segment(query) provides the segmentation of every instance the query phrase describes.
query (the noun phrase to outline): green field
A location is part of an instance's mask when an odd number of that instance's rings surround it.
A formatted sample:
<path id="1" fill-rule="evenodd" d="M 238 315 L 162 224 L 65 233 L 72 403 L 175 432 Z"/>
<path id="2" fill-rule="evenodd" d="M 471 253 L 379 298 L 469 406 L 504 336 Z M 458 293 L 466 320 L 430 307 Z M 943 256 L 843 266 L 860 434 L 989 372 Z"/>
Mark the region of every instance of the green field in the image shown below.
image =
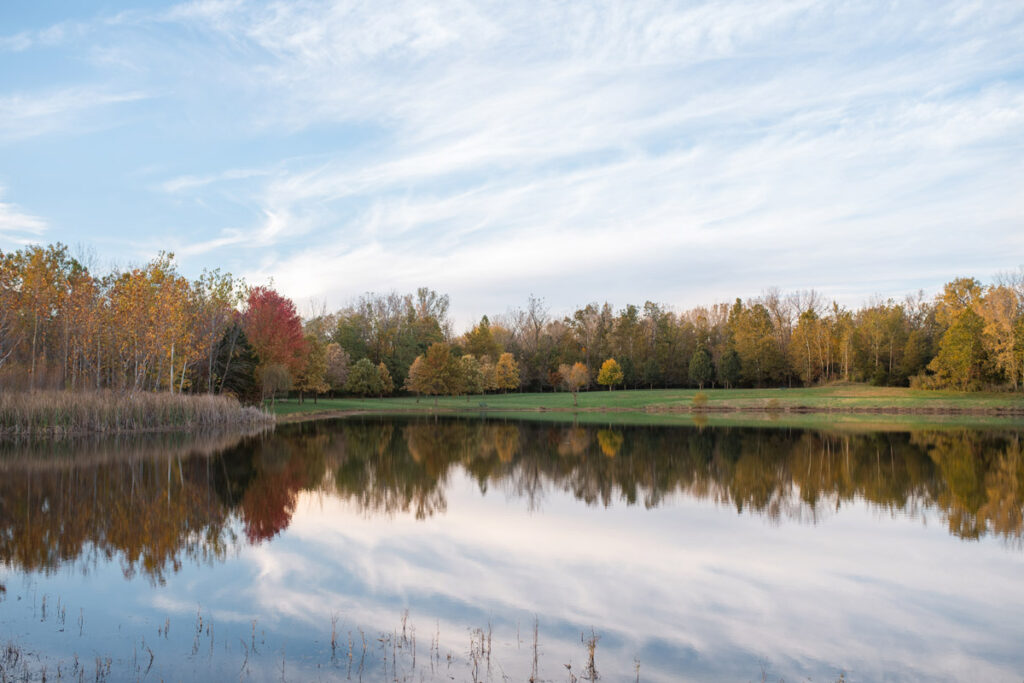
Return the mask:
<path id="1" fill-rule="evenodd" d="M 437 399 L 409 397 L 377 399 L 321 399 L 316 403 L 309 399 L 300 404 L 295 398 L 275 403 L 274 412 L 288 422 L 321 413 L 325 415 L 353 412 L 388 413 L 429 412 L 525 416 L 529 413 L 553 413 L 551 419 L 565 419 L 572 413 L 585 420 L 648 423 L 693 423 L 694 419 L 720 423 L 773 423 L 785 418 L 787 422 L 818 423 L 840 419 L 860 423 L 906 422 L 908 416 L 926 416 L 931 420 L 946 421 L 951 418 L 962 425 L 964 416 L 979 422 L 998 421 L 1024 423 L 1024 393 L 969 393 L 845 384 L 811 388 L 779 389 L 709 389 L 702 392 L 708 398 L 704 410 L 693 411 L 695 390 L 644 390 L 594 391 L 580 393 L 576 408 L 570 393 L 517 393 L 462 397 L 441 397 Z"/>

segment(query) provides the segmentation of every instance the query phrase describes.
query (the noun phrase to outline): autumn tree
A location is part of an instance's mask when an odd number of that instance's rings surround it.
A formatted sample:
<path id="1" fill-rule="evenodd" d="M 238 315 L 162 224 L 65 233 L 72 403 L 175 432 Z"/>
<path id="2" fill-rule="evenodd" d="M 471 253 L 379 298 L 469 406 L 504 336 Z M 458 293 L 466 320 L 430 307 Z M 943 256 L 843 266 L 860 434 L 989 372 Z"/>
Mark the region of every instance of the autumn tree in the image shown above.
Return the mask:
<path id="1" fill-rule="evenodd" d="M 329 390 L 330 386 L 327 379 L 327 350 L 326 345 L 318 336 L 308 333 L 305 337 L 305 346 L 307 351 L 304 366 L 297 378 L 296 387 L 299 393 L 299 402 L 303 403 L 303 395 L 307 392 L 312 394 L 316 403 L 317 396 Z"/>
<path id="2" fill-rule="evenodd" d="M 899 382 L 898 370 L 902 362 L 901 355 L 906 346 L 909 327 L 904 308 L 901 304 L 890 300 L 875 303 L 859 311 L 856 317 L 853 341 L 854 363 L 860 377 L 877 385 L 891 385 Z"/>
<path id="3" fill-rule="evenodd" d="M 426 378 L 424 372 L 424 356 L 417 356 L 410 367 L 403 388 L 407 391 L 417 394 L 417 403 L 419 395 L 425 393 L 424 390 Z"/>
<path id="4" fill-rule="evenodd" d="M 386 365 L 382 362 L 377 365 L 378 379 L 378 386 L 381 399 L 385 395 L 390 395 L 394 390 L 394 382 L 390 373 Z"/>
<path id="5" fill-rule="evenodd" d="M 300 319 L 293 302 L 270 288 L 261 286 L 252 288 L 249 292 L 243 317 L 243 325 L 248 339 L 260 359 L 260 372 L 269 365 L 275 364 L 284 366 L 292 377 L 300 375 L 306 362 L 307 348 Z"/>
<path id="6" fill-rule="evenodd" d="M 494 368 L 494 387 L 505 392 L 518 388 L 520 384 L 520 370 L 519 365 L 514 356 L 509 351 L 501 354 Z"/>
<path id="7" fill-rule="evenodd" d="M 496 366 L 490 357 L 484 356 L 479 362 L 479 367 L 482 386 L 481 393 L 498 389 L 496 377 Z"/>
<path id="8" fill-rule="evenodd" d="M 378 395 L 382 393 L 381 376 L 377 366 L 367 358 L 363 358 L 354 364 L 350 370 L 345 386 L 345 390 L 350 393 L 357 394 L 364 397 L 372 395 Z"/>
<path id="9" fill-rule="evenodd" d="M 17 347 L 20 340 L 20 336 L 17 321 L 17 316 L 20 310 L 20 299 L 18 287 L 18 282 L 20 275 L 18 266 L 13 255 L 0 252 L 0 369 L 11 356 Z"/>
<path id="10" fill-rule="evenodd" d="M 823 332 L 823 324 L 814 310 L 807 310 L 800 314 L 797 326 L 793 331 L 789 349 L 791 362 L 805 386 L 810 386 L 820 377 L 824 360 L 822 356 L 823 346 L 821 340 Z"/>
<path id="11" fill-rule="evenodd" d="M 978 307 L 978 311 L 984 322 L 983 335 L 983 343 L 996 371 L 1002 374 L 1016 388 L 1020 385 L 1023 369 L 1014 348 L 1018 345 L 1017 332 L 1018 323 L 1022 317 L 1022 302 L 1014 289 L 1006 286 L 991 287 L 985 294 Z"/>
<path id="12" fill-rule="evenodd" d="M 621 383 L 623 380 L 623 371 L 615 359 L 609 358 L 604 361 L 598 374 L 597 381 L 600 385 L 608 386 L 610 392 L 614 385 Z"/>
<path id="13" fill-rule="evenodd" d="M 424 364 L 429 346 L 452 339 L 448 297 L 423 287 L 411 294 L 368 294 L 333 314 L 323 309 L 301 325 L 292 302 L 268 287 L 246 288 L 229 274 L 208 270 L 192 282 L 179 275 L 171 253 L 161 253 L 145 265 L 99 274 L 89 253 L 73 257 L 59 244 L 0 253 L 0 385 L 4 390 L 41 388 L 149 390 L 246 394 L 256 401 L 263 391 L 261 372 L 272 364 L 284 367 L 302 395 L 324 387 L 344 388 L 352 362 L 366 357 L 378 371 L 382 362 L 396 385 L 420 386 L 422 377 L 406 383 L 408 373 Z M 823 301 L 813 291 L 785 294 L 773 287 L 752 300 L 694 308 L 677 314 L 651 301 L 613 311 L 609 303 L 591 303 L 565 316 L 551 316 L 542 299 L 531 295 L 526 307 L 480 321 L 459 338 L 451 356 L 463 358 L 444 394 L 526 388 L 536 391 L 563 384 L 565 366 L 599 367 L 601 359 L 616 358 L 626 386 L 706 386 L 713 378 L 723 386 L 788 384 L 797 379 L 806 384 L 840 379 L 898 386 L 917 376 L 921 385 L 979 386 L 988 383 L 1024 386 L 1024 269 L 986 286 L 971 277 L 953 279 L 933 298 L 921 292 L 898 300 L 877 300 L 852 311 Z M 973 323 L 968 310 L 982 320 L 979 351 Z M 254 383 L 247 358 L 255 360 L 259 374 Z M 966 381 L 959 369 L 965 357 L 969 369 Z"/>
<path id="14" fill-rule="evenodd" d="M 375 365 L 383 361 L 397 384 L 403 384 L 409 367 L 416 357 L 424 353 L 431 343 L 444 341 L 450 333 L 448 314 L 449 298 L 428 288 L 420 288 L 413 294 L 381 294 L 369 293 L 361 297 L 354 303 L 328 317 L 335 321 L 335 328 L 330 339 L 344 348 L 352 360 L 368 357 Z"/>
<path id="15" fill-rule="evenodd" d="M 20 281 L 16 286 L 19 291 L 19 309 L 23 322 L 24 335 L 30 351 L 30 388 L 38 386 L 37 374 L 48 363 L 46 352 L 59 333 L 59 322 L 67 294 L 67 276 L 69 271 L 77 265 L 69 257 L 65 246 L 60 243 L 46 247 L 33 246 L 15 254 Z"/>
<path id="16" fill-rule="evenodd" d="M 983 295 L 983 289 L 981 283 L 975 278 L 960 277 L 945 284 L 943 290 L 936 298 L 936 317 L 940 325 L 947 327 L 953 325 L 964 310 L 974 307 Z"/>
<path id="17" fill-rule="evenodd" d="M 729 316 L 728 323 L 735 349 L 741 359 L 741 371 L 744 379 L 754 385 L 760 386 L 769 381 L 780 381 L 784 373 L 785 363 L 784 359 L 780 354 L 776 338 L 776 332 L 769 309 L 760 303 L 745 307 L 738 298 Z"/>
<path id="18" fill-rule="evenodd" d="M 110 336 L 109 343 L 122 387 L 133 390 L 167 388 L 173 391 L 176 385 L 182 390 L 189 365 L 199 358 L 192 340 L 192 319 L 189 308 L 189 283 L 176 272 L 172 254 L 162 253 L 145 266 L 111 276 L 108 292 L 110 317 L 107 322 L 118 333 Z"/>
<path id="19" fill-rule="evenodd" d="M 576 310 L 571 317 L 567 318 L 567 322 L 571 329 L 579 346 L 584 364 L 592 368 L 598 358 L 605 357 L 611 352 L 608 338 L 612 325 L 613 314 L 610 306 L 606 304 L 602 307 L 595 303 L 591 303 L 581 309 Z"/>
<path id="20" fill-rule="evenodd" d="M 963 308 L 941 339 L 938 354 L 928 366 L 935 373 L 942 384 L 964 391 L 979 389 L 984 376 L 986 357 L 983 343 L 984 321 L 972 308 Z"/>
<path id="21" fill-rule="evenodd" d="M 475 326 L 465 335 L 464 346 L 467 353 L 479 359 L 486 357 L 497 358 L 501 352 L 501 347 L 495 339 L 491 329 L 490 322 L 487 316 L 483 316 L 479 323 Z"/>
<path id="22" fill-rule="evenodd" d="M 437 404 L 437 396 L 459 392 L 461 379 L 458 360 L 452 356 L 450 346 L 444 343 L 434 343 L 428 348 L 426 353 L 415 360 L 410 370 L 407 388 L 417 393 L 435 397 L 435 407 Z"/>
<path id="23" fill-rule="evenodd" d="M 332 391 L 343 391 L 348 375 L 350 360 L 348 353 L 337 343 L 332 342 L 327 345 L 325 350 L 326 372 L 326 379 Z"/>
<path id="24" fill-rule="evenodd" d="M 558 370 L 562 382 L 568 391 L 573 395 L 574 407 L 578 405 L 578 391 L 589 383 L 589 372 L 586 366 L 582 362 L 578 362 L 572 365 L 564 364 L 560 365 Z"/>
<path id="25" fill-rule="evenodd" d="M 1014 342 L 1012 352 L 1013 359 L 1016 364 L 1018 377 L 1024 377 L 1024 314 L 1014 323 Z"/>
<path id="26" fill-rule="evenodd" d="M 624 308 L 616 319 L 612 335 L 612 348 L 623 376 L 618 383 L 626 382 L 630 386 L 635 386 L 640 375 L 641 361 L 645 346 L 644 339 L 644 330 L 640 320 L 639 309 L 636 305 L 629 304 Z"/>
<path id="27" fill-rule="evenodd" d="M 278 393 L 289 391 L 293 385 L 293 378 L 287 367 L 282 364 L 275 363 L 263 366 L 259 374 L 262 391 L 263 400 L 270 396 L 272 406 L 276 405 L 276 397 Z"/>
<path id="28" fill-rule="evenodd" d="M 234 321 L 237 314 L 237 308 L 242 302 L 244 286 L 233 278 L 230 273 L 222 273 L 218 268 L 211 271 L 204 271 L 199 278 L 192 283 L 190 304 L 193 321 L 192 328 L 197 359 L 205 359 L 205 364 L 200 362 L 205 388 L 208 393 L 216 393 L 217 387 L 214 378 L 214 365 L 221 340 L 229 327 Z"/>
<path id="29" fill-rule="evenodd" d="M 459 360 L 459 372 L 461 379 L 461 383 L 468 400 L 468 396 L 478 394 L 484 393 L 487 387 L 482 365 L 473 354 L 464 354 Z"/>

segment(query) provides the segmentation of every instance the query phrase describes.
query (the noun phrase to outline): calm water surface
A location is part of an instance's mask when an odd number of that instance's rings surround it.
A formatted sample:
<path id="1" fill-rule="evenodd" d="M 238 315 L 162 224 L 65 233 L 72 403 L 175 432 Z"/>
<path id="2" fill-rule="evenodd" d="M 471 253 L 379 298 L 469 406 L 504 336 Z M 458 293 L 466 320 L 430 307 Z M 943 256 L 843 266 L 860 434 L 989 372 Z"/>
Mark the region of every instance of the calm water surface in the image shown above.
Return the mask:
<path id="1" fill-rule="evenodd" d="M 487 420 L 369 418 L 293 425 L 262 436 L 196 440 L 168 437 L 21 449 L 0 445 L 0 646 L 0 671 L 9 678 L 144 680 L 569 680 L 587 675 L 589 639 L 597 637 L 593 664 L 603 680 L 798 680 L 1013 680 L 1024 677 L 1024 460 L 1020 432 L 948 429 L 855 433 L 768 429 L 594 426 Z"/>

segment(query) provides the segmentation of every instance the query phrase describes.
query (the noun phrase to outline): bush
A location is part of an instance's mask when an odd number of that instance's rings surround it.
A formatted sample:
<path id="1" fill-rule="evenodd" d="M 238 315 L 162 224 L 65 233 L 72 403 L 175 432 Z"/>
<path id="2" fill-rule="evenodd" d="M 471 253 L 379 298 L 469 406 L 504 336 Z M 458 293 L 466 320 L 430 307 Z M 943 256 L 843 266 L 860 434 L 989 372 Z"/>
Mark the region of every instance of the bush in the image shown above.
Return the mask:
<path id="1" fill-rule="evenodd" d="M 692 405 L 693 409 L 704 409 L 708 406 L 709 399 L 707 394 L 701 391 L 697 391 L 694 395 L 692 399 Z"/>
<path id="2" fill-rule="evenodd" d="M 909 378 L 909 385 L 911 389 L 926 390 L 932 390 L 941 388 L 938 378 L 934 375 L 930 375 L 925 373 L 922 373 Z"/>

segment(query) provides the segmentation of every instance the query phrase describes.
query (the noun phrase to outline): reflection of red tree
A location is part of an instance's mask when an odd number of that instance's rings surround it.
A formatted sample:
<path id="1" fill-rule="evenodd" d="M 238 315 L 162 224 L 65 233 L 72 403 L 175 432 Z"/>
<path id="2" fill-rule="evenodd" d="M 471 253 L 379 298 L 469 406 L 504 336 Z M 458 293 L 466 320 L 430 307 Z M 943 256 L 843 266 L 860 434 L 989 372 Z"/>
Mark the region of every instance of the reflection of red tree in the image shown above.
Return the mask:
<path id="1" fill-rule="evenodd" d="M 253 544 L 271 539 L 287 527 L 294 512 L 298 492 L 302 489 L 305 479 L 301 458 L 292 457 L 282 470 L 276 471 L 263 470 L 247 490 L 241 502 L 241 517 L 244 523 L 246 537 Z"/>

